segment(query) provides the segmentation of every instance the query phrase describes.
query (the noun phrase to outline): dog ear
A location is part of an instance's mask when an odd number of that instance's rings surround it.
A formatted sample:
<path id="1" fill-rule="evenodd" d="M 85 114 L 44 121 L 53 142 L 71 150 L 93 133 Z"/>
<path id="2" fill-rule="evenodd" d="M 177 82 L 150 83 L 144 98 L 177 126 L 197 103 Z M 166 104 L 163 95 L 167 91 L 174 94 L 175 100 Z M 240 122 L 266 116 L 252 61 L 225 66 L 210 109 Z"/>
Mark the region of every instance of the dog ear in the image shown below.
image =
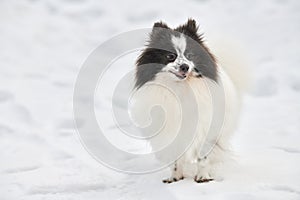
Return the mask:
<path id="1" fill-rule="evenodd" d="M 153 28 L 165 28 L 169 29 L 169 27 L 167 26 L 168 25 L 161 21 L 159 22 L 154 23 Z"/>
<path id="2" fill-rule="evenodd" d="M 150 38 L 151 40 L 157 37 L 164 37 L 167 33 L 168 35 L 168 31 L 169 30 L 171 29 L 166 25 L 168 24 L 166 24 L 161 21 L 159 22 L 154 23 L 151 34 L 150 33 Z M 168 29 L 167 31 L 166 29 L 167 29 Z"/>
<path id="3" fill-rule="evenodd" d="M 194 19 L 189 18 L 186 24 L 185 25 L 186 30 L 188 30 L 188 31 L 193 33 L 197 33 L 198 29 L 198 25 L 197 27 L 196 22 Z"/>

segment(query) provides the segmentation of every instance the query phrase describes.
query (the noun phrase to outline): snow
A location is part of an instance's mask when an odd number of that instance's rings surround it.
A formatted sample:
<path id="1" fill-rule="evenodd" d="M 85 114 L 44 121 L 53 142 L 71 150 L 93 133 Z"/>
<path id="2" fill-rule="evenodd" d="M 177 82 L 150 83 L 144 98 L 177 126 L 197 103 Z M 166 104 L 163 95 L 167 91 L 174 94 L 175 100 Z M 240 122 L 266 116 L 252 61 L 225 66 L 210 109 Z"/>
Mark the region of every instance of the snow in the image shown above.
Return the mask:
<path id="1" fill-rule="evenodd" d="M 236 1 L 230 0 L 225 3 L 217 0 L 163 1 L 153 3 L 149 1 L 97 1 L 79 0 L 11 1 L 0 1 L 0 52 L 0 154 L 1 158 L 0 171 L 0 199 L 6 200 L 19 199 L 123 199 L 293 199 L 300 199 L 300 148 L 299 144 L 300 134 L 300 73 L 299 64 L 300 2 L 296 0 Z M 183 23 L 191 16 L 200 22 L 202 31 L 206 33 L 207 38 L 215 36 L 233 38 L 242 43 L 252 63 L 251 67 L 254 75 L 254 88 L 246 96 L 240 124 L 233 141 L 235 160 L 226 170 L 223 179 L 199 185 L 188 179 L 169 185 L 162 184 L 161 179 L 169 175 L 168 170 L 142 175 L 130 175 L 117 172 L 102 165 L 92 158 L 82 145 L 75 129 L 72 108 L 74 84 L 81 66 L 90 53 L 99 45 L 114 35 L 127 31 L 140 28 L 149 28 L 154 22 L 162 20 L 173 26 Z M 109 111 L 106 107 L 109 97 L 104 104 L 96 104 L 97 109 Z M 118 141 L 113 141 L 124 148 L 128 148 L 128 144 Z M 135 61 L 129 59 L 124 59 L 125 64 Z M 130 151 L 136 151 L 135 147 L 131 147 Z M 122 73 L 128 68 L 124 67 Z"/>

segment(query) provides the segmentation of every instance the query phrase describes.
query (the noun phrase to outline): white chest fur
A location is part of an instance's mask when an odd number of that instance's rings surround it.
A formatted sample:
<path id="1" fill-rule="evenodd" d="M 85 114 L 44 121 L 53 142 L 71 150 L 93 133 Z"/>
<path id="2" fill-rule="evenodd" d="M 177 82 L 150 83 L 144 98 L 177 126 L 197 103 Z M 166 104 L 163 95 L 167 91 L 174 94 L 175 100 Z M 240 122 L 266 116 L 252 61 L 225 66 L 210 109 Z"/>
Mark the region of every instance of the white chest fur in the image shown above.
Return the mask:
<path id="1" fill-rule="evenodd" d="M 191 77 L 184 81 L 176 81 L 164 73 L 157 74 L 155 80 L 139 88 L 133 96 L 134 102 L 131 111 L 132 119 L 140 126 L 147 126 L 152 123 L 154 116 L 156 120 L 164 122 L 162 127 L 151 127 L 155 132 L 149 141 L 153 151 L 158 151 L 170 144 L 178 134 L 187 134 L 179 131 L 182 126 L 190 126 L 189 121 L 194 121 L 194 118 L 197 118 L 195 141 L 190 141 L 190 145 L 181 158 L 185 163 L 193 163 L 199 156 L 201 149 L 210 136 L 207 135 L 211 127 L 214 111 L 214 102 L 212 93 L 212 88 L 217 90 L 213 91 L 218 93 L 218 89 L 223 92 L 224 112 L 223 122 L 221 132 L 217 134 L 219 144 L 226 148 L 228 137 L 233 131 L 235 124 L 238 109 L 239 105 L 236 91 L 231 81 L 222 69 L 219 69 L 219 81 L 221 81 L 223 87 L 216 83 L 206 78 L 195 78 Z M 160 106 L 164 111 L 164 115 L 151 116 L 151 110 L 154 106 Z M 182 109 L 187 107 L 193 107 L 193 109 L 189 109 L 186 115 L 182 114 L 186 111 Z M 188 116 L 188 120 L 182 123 L 183 116 Z M 185 142 L 176 145 L 187 145 Z M 190 105 L 193 101 L 197 105 Z M 194 101 L 190 100 L 194 97 Z M 174 153 L 178 153 L 176 150 Z"/>

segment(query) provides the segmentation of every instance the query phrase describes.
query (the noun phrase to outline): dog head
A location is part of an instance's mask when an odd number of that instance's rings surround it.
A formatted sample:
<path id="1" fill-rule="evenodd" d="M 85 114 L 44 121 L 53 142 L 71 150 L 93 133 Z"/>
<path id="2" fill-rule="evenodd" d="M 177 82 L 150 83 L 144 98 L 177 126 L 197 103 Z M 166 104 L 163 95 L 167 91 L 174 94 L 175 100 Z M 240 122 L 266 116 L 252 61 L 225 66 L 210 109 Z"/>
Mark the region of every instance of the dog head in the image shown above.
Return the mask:
<path id="1" fill-rule="evenodd" d="M 138 88 L 150 81 L 153 81 L 159 73 L 164 73 L 175 81 L 185 81 L 189 79 L 189 77 L 204 78 L 208 78 L 217 81 L 217 71 L 215 59 L 203 42 L 203 38 L 201 34 L 198 33 L 198 27 L 194 19 L 189 19 L 186 23 L 174 29 L 169 28 L 166 23 L 160 22 L 155 23 L 152 29 L 148 43 L 146 47 L 137 60 L 136 82 L 135 86 Z"/>

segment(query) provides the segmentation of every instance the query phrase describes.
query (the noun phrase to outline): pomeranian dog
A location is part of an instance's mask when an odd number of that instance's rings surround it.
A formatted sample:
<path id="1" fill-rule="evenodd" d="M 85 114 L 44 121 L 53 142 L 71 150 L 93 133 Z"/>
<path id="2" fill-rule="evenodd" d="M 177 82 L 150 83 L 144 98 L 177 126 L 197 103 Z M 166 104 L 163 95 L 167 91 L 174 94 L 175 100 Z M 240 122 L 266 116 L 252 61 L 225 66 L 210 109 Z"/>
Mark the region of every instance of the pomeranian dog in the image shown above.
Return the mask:
<path id="1" fill-rule="evenodd" d="M 169 183 L 191 177 L 198 183 L 211 181 L 215 179 L 226 156 L 230 151 L 229 140 L 234 131 L 238 117 L 241 99 L 239 85 L 243 79 L 239 70 L 231 66 L 232 71 L 228 72 L 218 60 L 218 55 L 215 57 L 203 40 L 203 35 L 198 33 L 198 26 L 194 19 L 189 19 L 186 23 L 174 29 L 169 28 L 167 24 L 160 22 L 154 24 L 148 43 L 137 60 L 136 64 L 134 104 L 131 113 L 133 119 L 139 124 L 146 125 L 156 120 L 162 121 L 159 129 L 155 128 L 151 129 L 155 132 L 149 140 L 153 151 L 161 161 L 169 165 L 171 169 L 171 176 L 162 182 Z M 154 118 L 148 115 L 156 104 L 163 108 L 164 113 Z M 159 153 L 171 143 L 173 148 L 163 153 Z M 168 158 L 175 158 L 170 165 Z M 220 104 L 219 109 L 215 104 Z"/>

